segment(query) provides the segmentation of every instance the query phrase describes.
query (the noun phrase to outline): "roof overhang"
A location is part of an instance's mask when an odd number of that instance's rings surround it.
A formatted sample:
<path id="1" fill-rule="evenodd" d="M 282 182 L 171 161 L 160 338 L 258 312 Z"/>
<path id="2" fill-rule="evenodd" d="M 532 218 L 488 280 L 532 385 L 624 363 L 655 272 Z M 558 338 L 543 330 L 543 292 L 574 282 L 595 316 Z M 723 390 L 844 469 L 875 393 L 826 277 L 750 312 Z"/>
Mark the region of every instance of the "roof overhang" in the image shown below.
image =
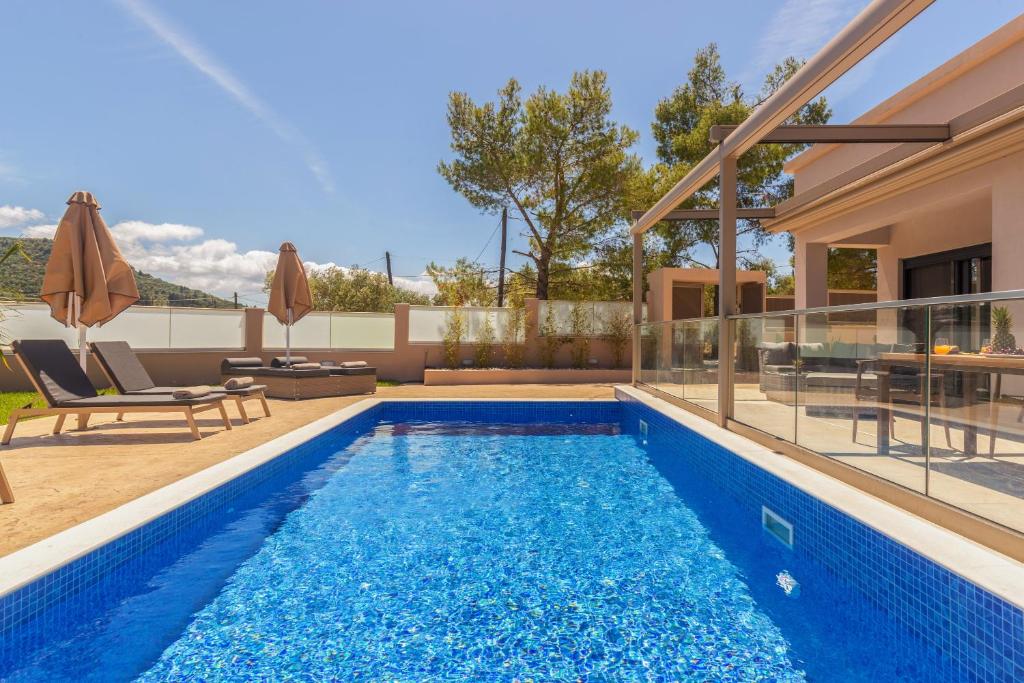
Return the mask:
<path id="1" fill-rule="evenodd" d="M 794 196 L 777 205 L 775 219 L 765 219 L 765 226 L 773 233 L 798 231 L 829 217 L 846 213 L 865 206 L 875 198 L 881 198 L 953 175 L 1014 152 L 1024 147 L 1024 85 L 1020 85 L 952 119 L 949 123 L 951 139 L 937 144 L 906 143 L 893 148 Z"/>

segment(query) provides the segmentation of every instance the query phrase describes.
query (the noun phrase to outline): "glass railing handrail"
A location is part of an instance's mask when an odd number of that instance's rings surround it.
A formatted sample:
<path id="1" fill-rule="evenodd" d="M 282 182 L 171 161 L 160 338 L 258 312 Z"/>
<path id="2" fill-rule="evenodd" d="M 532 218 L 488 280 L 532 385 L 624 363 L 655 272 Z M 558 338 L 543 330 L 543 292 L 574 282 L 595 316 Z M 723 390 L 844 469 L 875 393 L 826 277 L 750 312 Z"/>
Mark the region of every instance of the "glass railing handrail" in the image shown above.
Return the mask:
<path id="1" fill-rule="evenodd" d="M 703 317 L 699 317 L 684 319 L 657 321 L 649 321 L 635 324 L 640 327 L 655 325 L 661 325 L 677 323 L 702 322 L 705 321 L 716 321 L 719 319 L 715 316 L 705 316 Z"/>
<path id="2" fill-rule="evenodd" d="M 800 315 L 822 313 L 833 313 L 853 311 L 867 311 L 930 306 L 981 303 L 1019 299 L 1024 299 L 1024 290 L 1005 291 L 976 294 L 910 299 L 833 306 L 819 307 L 762 313 L 754 313 L 740 314 L 728 316 L 729 320 L 775 316 Z"/>

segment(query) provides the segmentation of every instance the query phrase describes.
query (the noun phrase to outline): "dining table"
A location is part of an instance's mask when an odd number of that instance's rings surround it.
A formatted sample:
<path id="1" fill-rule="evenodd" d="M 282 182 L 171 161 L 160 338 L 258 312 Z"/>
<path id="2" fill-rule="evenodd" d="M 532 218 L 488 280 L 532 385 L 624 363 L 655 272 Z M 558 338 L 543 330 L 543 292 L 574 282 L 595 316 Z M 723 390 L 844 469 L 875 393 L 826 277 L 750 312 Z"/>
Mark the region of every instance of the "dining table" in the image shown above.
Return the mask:
<path id="1" fill-rule="evenodd" d="M 964 454 L 977 454 L 978 418 L 978 378 L 982 375 L 1024 375 L 1024 355 L 975 353 L 934 353 L 930 354 L 909 352 L 882 352 L 875 365 L 878 369 L 878 425 L 888 425 L 892 409 L 890 399 L 891 369 L 901 367 L 916 369 L 920 377 L 925 377 L 925 368 L 930 363 L 928 373 L 941 372 L 954 372 L 962 374 L 962 386 L 964 413 L 963 418 L 955 425 L 964 429 Z M 876 430 L 878 454 L 888 454 L 890 446 L 889 430 L 880 427 Z M 927 429 L 927 425 L 922 424 L 922 433 Z M 922 378 L 922 388 L 926 384 Z"/>

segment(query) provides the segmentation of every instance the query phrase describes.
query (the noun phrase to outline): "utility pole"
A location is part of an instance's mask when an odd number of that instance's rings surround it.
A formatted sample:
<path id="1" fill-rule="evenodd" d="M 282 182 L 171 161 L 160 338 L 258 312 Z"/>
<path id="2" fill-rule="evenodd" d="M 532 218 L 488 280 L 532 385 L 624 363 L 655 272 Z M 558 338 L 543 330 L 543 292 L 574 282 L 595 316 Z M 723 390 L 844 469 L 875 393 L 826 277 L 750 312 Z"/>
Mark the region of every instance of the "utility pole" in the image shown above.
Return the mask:
<path id="1" fill-rule="evenodd" d="M 507 207 L 503 207 L 502 213 L 501 232 L 501 242 L 499 266 L 499 273 L 497 297 L 497 303 L 498 307 L 502 307 L 504 302 L 505 268 L 508 216 Z"/>
<path id="2" fill-rule="evenodd" d="M 234 303 L 234 308 L 238 310 L 238 296 L 237 292 L 234 292 L 234 297 L 233 295 Z"/>
<path id="3" fill-rule="evenodd" d="M 389 285 L 393 286 L 393 279 L 390 252 L 386 250 L 385 254 L 387 274 Z"/>

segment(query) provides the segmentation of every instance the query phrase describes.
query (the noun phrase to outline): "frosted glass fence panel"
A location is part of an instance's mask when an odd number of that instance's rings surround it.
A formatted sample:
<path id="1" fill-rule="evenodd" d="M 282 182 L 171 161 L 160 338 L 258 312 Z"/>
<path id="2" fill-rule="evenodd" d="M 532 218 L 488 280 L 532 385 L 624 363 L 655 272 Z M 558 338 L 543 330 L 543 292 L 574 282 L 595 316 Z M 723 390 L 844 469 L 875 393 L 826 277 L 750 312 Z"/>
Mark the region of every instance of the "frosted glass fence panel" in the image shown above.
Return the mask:
<path id="1" fill-rule="evenodd" d="M 471 343 L 479 341 L 481 331 L 485 325 L 485 321 L 489 319 L 492 328 L 494 341 L 502 341 L 508 321 L 509 310 L 504 308 L 466 307 L 457 308 L 453 307 L 425 306 L 420 307 L 412 306 L 410 310 L 409 323 L 409 341 L 415 343 L 438 343 L 442 342 L 451 317 L 457 313 L 463 317 L 465 328 L 461 341 Z"/>
<path id="2" fill-rule="evenodd" d="M 245 345 L 245 315 L 244 310 L 184 308 L 170 308 L 170 348 L 175 349 L 197 348 L 220 349 L 243 349 Z"/>
<path id="3" fill-rule="evenodd" d="M 13 339 L 62 339 L 70 346 L 77 346 L 77 333 L 74 329 L 70 329 L 53 319 L 50 315 L 50 309 L 46 304 L 3 304 L 0 310 L 2 317 L 0 328 L 3 332 L 3 344 L 8 346 Z"/>
<path id="4" fill-rule="evenodd" d="M 170 309 L 163 307 L 131 307 L 109 322 L 101 326 L 94 326 L 87 331 L 87 341 L 126 341 L 135 349 L 168 349 L 170 342 Z M 73 341 L 72 345 L 77 345 L 77 341 Z"/>
<path id="5" fill-rule="evenodd" d="M 601 301 L 597 302 L 580 302 L 582 313 L 582 328 L 587 333 L 583 336 L 600 336 L 608 333 L 608 322 L 614 316 L 626 316 L 632 325 L 632 302 Z M 542 336 L 550 307 L 555 335 L 573 335 L 572 314 L 577 302 L 557 300 L 539 301 L 538 326 Z M 646 321 L 646 305 L 644 305 L 642 318 Z"/>
<path id="6" fill-rule="evenodd" d="M 308 314 L 292 326 L 290 346 L 294 349 L 392 349 L 394 345 L 394 314 L 377 313 L 313 312 Z M 263 346 L 268 349 L 283 349 L 285 345 L 285 326 L 270 314 L 265 314 L 263 325 Z"/>
<path id="7" fill-rule="evenodd" d="M 443 307 L 419 307 L 411 306 L 409 313 L 409 342 L 440 342 L 443 338 L 449 313 L 454 309 Z"/>
<path id="8" fill-rule="evenodd" d="M 292 325 L 291 330 L 291 348 L 298 349 L 331 349 L 331 321 L 329 312 L 311 312 Z M 263 319 L 263 347 L 267 349 L 284 349 L 286 344 L 285 325 L 281 324 L 273 315 L 266 313 Z"/>
<path id="9" fill-rule="evenodd" d="M 382 349 L 389 350 L 394 348 L 395 323 L 393 314 L 381 313 L 343 313 L 337 312 L 331 314 L 330 327 L 330 346 L 334 349 Z"/>
<path id="10" fill-rule="evenodd" d="M 87 341 L 127 341 L 134 349 L 240 349 L 244 347 L 244 310 L 132 306 L 105 325 L 88 328 Z M 65 327 L 50 316 L 49 307 L 44 304 L 19 304 L 8 304 L 3 307 L 3 320 L 0 325 L 4 332 L 6 344 L 13 339 L 63 339 L 69 346 L 77 347 L 77 333 L 75 329 Z"/>

